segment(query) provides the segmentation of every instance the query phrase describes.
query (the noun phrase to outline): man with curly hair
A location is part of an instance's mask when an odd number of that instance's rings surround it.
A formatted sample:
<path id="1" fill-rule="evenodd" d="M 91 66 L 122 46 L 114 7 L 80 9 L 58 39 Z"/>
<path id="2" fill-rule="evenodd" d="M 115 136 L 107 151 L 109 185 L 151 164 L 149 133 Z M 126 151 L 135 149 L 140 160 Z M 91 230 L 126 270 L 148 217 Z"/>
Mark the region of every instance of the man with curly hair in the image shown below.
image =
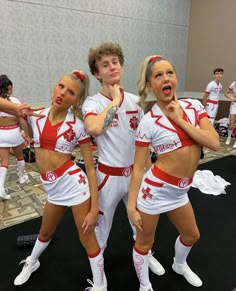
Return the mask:
<path id="1" fill-rule="evenodd" d="M 124 60 L 124 55 L 122 49 L 119 44 L 111 42 L 105 42 L 97 47 L 89 49 L 88 62 L 91 73 L 95 76 L 102 86 L 100 92 L 92 96 L 88 96 L 83 104 L 82 110 L 86 129 L 95 138 L 98 149 L 99 158 L 97 170 L 98 183 L 99 187 L 99 214 L 98 224 L 95 230 L 101 249 L 105 250 L 111 228 L 114 214 L 119 202 L 122 200 L 127 207 L 128 191 L 130 178 L 133 168 L 135 135 L 138 124 L 144 113 L 138 104 L 139 99 L 138 96 L 125 92 L 121 84 Z M 149 267 L 156 275 L 163 275 L 165 271 L 161 264 L 154 258 L 151 252 L 149 254 Z M 151 166 L 150 155 L 147 158 L 147 168 Z M 135 238 L 136 229 L 131 225 Z"/>

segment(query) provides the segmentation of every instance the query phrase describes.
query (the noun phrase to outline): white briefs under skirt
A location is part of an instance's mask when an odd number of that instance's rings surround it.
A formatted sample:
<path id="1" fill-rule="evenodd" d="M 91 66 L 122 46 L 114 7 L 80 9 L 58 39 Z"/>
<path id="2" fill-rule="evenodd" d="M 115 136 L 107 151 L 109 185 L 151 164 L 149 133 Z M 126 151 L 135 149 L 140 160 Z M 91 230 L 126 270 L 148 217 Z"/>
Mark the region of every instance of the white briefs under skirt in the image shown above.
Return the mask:
<path id="1" fill-rule="evenodd" d="M 191 186 L 190 184 L 186 183 L 187 178 L 183 178 L 179 185 L 173 185 L 160 179 L 153 174 L 152 169 L 149 169 L 144 175 L 140 189 L 138 195 L 137 204 L 137 208 L 143 212 L 151 215 L 164 213 L 178 208 L 188 203 L 189 201 L 188 195 L 187 193 Z"/>
<path id="2" fill-rule="evenodd" d="M 24 140 L 21 135 L 19 126 L 11 126 L 1 127 L 0 125 L 0 147 L 14 147 L 24 143 Z"/>
<path id="3" fill-rule="evenodd" d="M 69 206 L 78 205 L 89 199 L 90 195 L 88 180 L 86 175 L 77 165 L 73 163 L 73 165 L 66 169 L 62 175 L 58 177 L 57 170 L 55 172 L 51 171 L 43 174 L 45 178 L 43 178 L 41 173 L 41 179 L 44 188 L 48 195 L 48 202 L 56 205 Z M 64 164 L 59 170 L 64 167 Z"/>

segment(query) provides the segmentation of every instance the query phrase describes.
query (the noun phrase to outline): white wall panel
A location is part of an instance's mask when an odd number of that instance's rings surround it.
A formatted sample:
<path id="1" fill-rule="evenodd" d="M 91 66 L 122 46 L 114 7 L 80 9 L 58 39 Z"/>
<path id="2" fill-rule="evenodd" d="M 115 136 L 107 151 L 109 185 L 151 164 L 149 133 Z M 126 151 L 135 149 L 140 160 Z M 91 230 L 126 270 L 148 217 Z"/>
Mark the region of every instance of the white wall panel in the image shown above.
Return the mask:
<path id="1" fill-rule="evenodd" d="M 185 79 L 186 65 L 187 51 L 188 33 L 188 29 L 184 27 L 177 27 L 170 25 L 166 25 L 165 30 L 165 57 L 169 59 L 173 64 L 176 70 L 179 83 L 178 90 L 179 91 L 184 91 Z"/>
<path id="2" fill-rule="evenodd" d="M 41 0 L 45 6 L 53 6 L 59 8 L 66 8 L 72 10 L 92 11 L 92 6 L 93 0 Z"/>
<path id="3" fill-rule="evenodd" d="M 43 0 L 6 0 L 10 2 L 16 2 L 14 3 L 19 2 L 21 2 L 29 4 L 38 4 L 42 5 L 43 4 Z"/>
<path id="4" fill-rule="evenodd" d="M 124 74 L 123 83 L 127 91 L 136 93 L 136 84 L 140 62 L 147 56 L 151 54 L 163 54 L 165 46 L 164 39 L 165 30 L 163 25 L 158 25 L 152 22 L 140 21 L 132 19 L 118 17 L 95 15 L 94 18 L 94 40 L 93 42 L 95 46 L 101 42 L 110 40 L 119 43 L 123 49 L 125 57 Z M 98 33 L 103 30 L 103 34 Z M 105 25 L 106 29 L 102 30 Z"/>
<path id="5" fill-rule="evenodd" d="M 93 0 L 93 9 L 94 13 L 98 13 L 116 16 L 118 16 L 139 19 L 157 22 L 160 23 L 167 23 L 179 25 L 187 25 L 188 27 L 191 1 L 187 0 L 180 0 L 176 1 L 172 0 L 150 0 L 146 1 L 140 0 L 128 0 L 130 1 L 122 0 L 109 0 L 111 1 L 103 0 Z"/>
<path id="6" fill-rule="evenodd" d="M 6 12 L 3 14 L 5 21 L 1 24 L 4 32 L 1 37 L 1 42 L 4 44 L 0 54 L 1 68 L 0 72 L 2 75 L 6 73 L 13 82 L 14 86 L 14 95 L 17 97 L 23 97 L 22 101 L 26 100 L 32 103 L 38 102 L 42 99 L 47 98 L 48 92 L 48 69 L 45 45 L 44 30 L 42 10 L 42 6 L 34 5 L 30 5 L 23 3 L 8 2 L 6 5 Z"/>
<path id="7" fill-rule="evenodd" d="M 44 19 L 46 43 L 49 72 L 49 74 L 52 87 L 60 76 L 75 69 L 80 69 L 88 71 L 87 59 L 87 55 L 90 45 L 91 47 L 92 33 L 92 15 L 83 12 L 72 10 L 66 10 L 58 9 L 55 14 L 55 9 L 50 7 L 44 7 Z"/>
<path id="8" fill-rule="evenodd" d="M 147 56 L 153 54 L 161 54 L 173 61 L 177 71 L 180 85 L 179 90 L 184 91 L 187 44 L 191 0 L 150 0 L 146 1 L 140 0 L 43 0 L 0 0 L 1 8 L 5 10 L 0 19 L 1 37 L 0 48 L 1 52 L 0 57 L 0 74 L 7 73 L 12 80 L 15 88 L 14 92 L 15 96 L 23 96 L 26 101 L 37 104 L 50 101 L 52 88 L 61 75 L 75 69 L 83 69 L 88 72 L 87 59 L 89 48 L 99 45 L 103 41 L 111 40 L 120 44 L 124 50 L 125 58 L 123 83 L 126 90 L 136 94 L 136 82 L 140 63 Z M 100 89 L 100 84 L 91 74 L 91 94 Z"/>

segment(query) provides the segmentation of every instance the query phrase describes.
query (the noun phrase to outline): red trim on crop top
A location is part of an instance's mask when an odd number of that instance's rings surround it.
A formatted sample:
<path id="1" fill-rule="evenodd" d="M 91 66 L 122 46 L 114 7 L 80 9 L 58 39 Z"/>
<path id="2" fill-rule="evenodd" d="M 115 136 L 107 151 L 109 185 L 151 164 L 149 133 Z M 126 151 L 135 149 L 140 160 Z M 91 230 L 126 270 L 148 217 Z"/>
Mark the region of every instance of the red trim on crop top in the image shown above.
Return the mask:
<path id="1" fill-rule="evenodd" d="M 190 138 L 188 134 L 180 127 L 176 124 L 169 118 L 167 117 L 168 119 L 174 127 L 175 128 L 180 140 L 182 144 L 181 148 L 182 147 L 184 147 L 192 145 L 197 144 L 194 140 Z M 183 120 L 184 120 L 189 123 L 188 117 L 186 113 L 184 111 L 183 116 Z"/>
<path id="2" fill-rule="evenodd" d="M 40 144 L 41 148 L 49 150 L 54 150 L 56 144 L 58 131 L 63 122 L 63 121 L 53 126 L 51 124 L 49 118 L 47 118 L 43 131 L 41 137 Z"/>

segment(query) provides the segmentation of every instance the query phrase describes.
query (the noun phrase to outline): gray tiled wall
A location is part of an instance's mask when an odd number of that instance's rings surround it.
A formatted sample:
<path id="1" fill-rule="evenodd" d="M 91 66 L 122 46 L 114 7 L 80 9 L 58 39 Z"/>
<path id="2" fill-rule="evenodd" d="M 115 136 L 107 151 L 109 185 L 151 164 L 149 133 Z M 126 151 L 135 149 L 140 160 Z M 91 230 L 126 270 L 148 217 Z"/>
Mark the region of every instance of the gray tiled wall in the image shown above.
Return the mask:
<path id="1" fill-rule="evenodd" d="M 0 0 L 1 13 L 0 24 L 0 74 L 7 74 L 12 80 L 14 84 L 14 96 L 22 101 L 26 101 L 34 105 L 46 105 L 50 103 L 52 89 L 54 85 L 62 75 L 75 69 L 82 69 L 88 72 L 87 57 L 89 48 L 98 45 L 101 41 L 111 40 L 120 44 L 125 52 L 124 78 L 123 83 L 126 90 L 135 93 L 139 64 L 149 54 L 160 54 L 170 59 L 175 66 L 179 81 L 179 91 L 184 91 L 189 23 L 191 0 L 89 0 Z M 91 94 L 100 89 L 99 83 L 91 75 Z"/>

